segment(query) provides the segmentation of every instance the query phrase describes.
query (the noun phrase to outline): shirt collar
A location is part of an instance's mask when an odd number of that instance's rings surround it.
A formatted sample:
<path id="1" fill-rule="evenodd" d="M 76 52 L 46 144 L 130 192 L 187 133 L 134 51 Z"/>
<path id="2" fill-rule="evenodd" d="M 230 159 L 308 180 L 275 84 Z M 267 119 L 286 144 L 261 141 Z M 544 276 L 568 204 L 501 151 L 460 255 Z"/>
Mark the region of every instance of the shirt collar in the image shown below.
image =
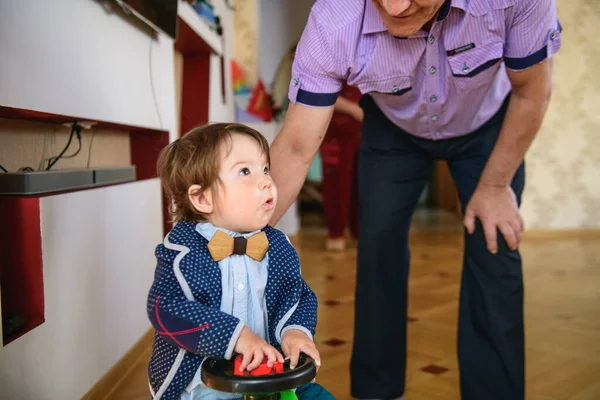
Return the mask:
<path id="1" fill-rule="evenodd" d="M 386 31 L 386 28 L 377 9 L 373 3 L 373 0 L 365 0 L 366 5 L 365 7 L 364 24 L 363 33 L 366 34 Z M 440 9 L 436 21 L 443 21 L 448 15 L 450 11 L 450 8 L 455 6 L 459 8 L 465 9 L 465 0 L 445 0 Z"/>
<path id="2" fill-rule="evenodd" d="M 365 0 L 366 5 L 365 9 L 363 33 L 366 34 L 380 32 L 387 30 L 385 26 L 378 11 L 373 3 L 373 0 Z"/>
<path id="3" fill-rule="evenodd" d="M 210 241 L 218 229 L 232 237 L 243 237 L 248 238 L 261 231 L 262 230 L 258 230 L 251 232 L 242 234 L 237 232 L 231 231 L 225 228 L 215 227 L 212 223 L 208 222 L 201 222 L 196 225 L 196 231 L 201 235 L 208 241 Z"/>

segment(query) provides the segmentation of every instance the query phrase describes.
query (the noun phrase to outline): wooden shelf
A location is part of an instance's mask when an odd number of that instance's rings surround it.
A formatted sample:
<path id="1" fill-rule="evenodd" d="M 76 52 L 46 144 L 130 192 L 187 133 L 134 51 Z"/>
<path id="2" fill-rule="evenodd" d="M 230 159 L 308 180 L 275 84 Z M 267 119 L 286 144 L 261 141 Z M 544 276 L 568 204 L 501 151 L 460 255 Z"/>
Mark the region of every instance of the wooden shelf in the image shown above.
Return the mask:
<path id="1" fill-rule="evenodd" d="M 191 5 L 181 0 L 178 7 L 178 27 L 177 40 L 175 47 L 183 53 L 204 52 L 211 52 L 221 56 L 223 52 L 222 38 L 210 28 L 209 24 L 200 17 Z"/>
<path id="2" fill-rule="evenodd" d="M 50 113 L 41 111 L 17 108 L 0 105 L 0 118 L 16 119 L 34 121 L 38 122 L 59 124 L 87 121 L 96 123 L 96 128 L 113 129 L 160 134 L 167 133 L 169 131 L 133 125 L 128 125 L 88 118 L 80 116 L 70 116 Z"/>
<path id="3" fill-rule="evenodd" d="M 95 122 L 97 128 L 107 128 L 129 131 L 131 164 L 136 166 L 136 181 L 157 178 L 156 165 L 159 153 L 169 142 L 169 132 L 165 130 L 160 130 L 130 125 L 125 125 L 108 122 L 42 112 L 34 110 L 27 110 L 4 106 L 0 106 L 0 118 L 5 118 L 25 120 L 55 124 L 70 123 L 80 121 L 86 121 Z M 165 230 L 170 226 L 168 222 L 168 210 L 165 202 L 163 213 Z"/>

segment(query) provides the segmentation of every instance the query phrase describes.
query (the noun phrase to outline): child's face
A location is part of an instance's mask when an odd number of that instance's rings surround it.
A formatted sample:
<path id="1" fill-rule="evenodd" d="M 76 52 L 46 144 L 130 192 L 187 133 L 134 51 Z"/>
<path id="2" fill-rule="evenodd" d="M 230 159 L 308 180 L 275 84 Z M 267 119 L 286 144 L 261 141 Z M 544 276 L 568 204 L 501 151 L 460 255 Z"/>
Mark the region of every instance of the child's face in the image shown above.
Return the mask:
<path id="1" fill-rule="evenodd" d="M 270 175 L 266 157 L 256 140 L 249 136 L 240 134 L 233 134 L 230 141 L 228 141 L 221 146 L 221 159 L 219 177 L 221 181 L 216 191 L 212 191 L 213 210 L 209 215 L 209 220 L 213 225 L 238 232 L 248 232 L 260 229 L 267 225 L 274 211 L 277 200 L 277 189 Z"/>

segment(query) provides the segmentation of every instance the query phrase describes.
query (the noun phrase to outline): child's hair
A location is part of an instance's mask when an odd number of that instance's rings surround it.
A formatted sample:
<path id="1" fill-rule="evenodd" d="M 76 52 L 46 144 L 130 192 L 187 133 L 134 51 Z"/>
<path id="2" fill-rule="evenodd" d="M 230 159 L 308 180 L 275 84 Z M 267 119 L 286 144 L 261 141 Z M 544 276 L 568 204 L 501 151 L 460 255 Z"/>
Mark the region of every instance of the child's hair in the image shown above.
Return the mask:
<path id="1" fill-rule="evenodd" d="M 268 165 L 270 165 L 270 156 L 268 142 L 259 132 L 243 124 L 231 123 L 215 123 L 196 127 L 161 150 L 157 164 L 157 172 L 167 196 L 172 203 L 171 213 L 174 222 L 184 219 L 194 222 L 206 221 L 206 216 L 194 208 L 188 197 L 188 188 L 195 184 L 200 185 L 202 189 L 211 188 L 216 189 L 219 178 L 221 147 L 234 134 L 240 134 L 249 136 L 255 139 L 266 156 Z"/>

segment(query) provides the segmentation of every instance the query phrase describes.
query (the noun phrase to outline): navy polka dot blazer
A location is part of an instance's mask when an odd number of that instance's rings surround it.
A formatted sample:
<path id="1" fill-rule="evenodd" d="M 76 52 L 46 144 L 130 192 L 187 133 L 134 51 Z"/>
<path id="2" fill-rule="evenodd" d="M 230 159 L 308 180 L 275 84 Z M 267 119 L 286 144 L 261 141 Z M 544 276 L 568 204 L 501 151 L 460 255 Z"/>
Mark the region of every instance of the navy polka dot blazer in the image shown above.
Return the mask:
<path id="1" fill-rule="evenodd" d="M 166 237 L 163 244 L 157 246 L 155 253 L 158 262 L 153 283 L 148 295 L 147 312 L 155 331 L 152 355 L 148 368 L 151 391 L 155 400 L 165 400 L 178 399 L 193 377 L 205 357 L 223 358 L 232 351 L 228 348 L 233 335 L 244 324 L 237 318 L 220 310 L 221 294 L 221 279 L 219 266 L 211 257 L 207 249 L 208 241 L 195 230 L 195 224 L 186 221 L 178 223 Z M 269 343 L 280 350 L 281 333 L 287 326 L 296 325 L 304 327 L 314 335 L 317 321 L 317 298 L 301 277 L 298 255 L 283 233 L 267 225 L 263 230 L 269 239 L 269 263 L 266 299 L 268 318 Z"/>

